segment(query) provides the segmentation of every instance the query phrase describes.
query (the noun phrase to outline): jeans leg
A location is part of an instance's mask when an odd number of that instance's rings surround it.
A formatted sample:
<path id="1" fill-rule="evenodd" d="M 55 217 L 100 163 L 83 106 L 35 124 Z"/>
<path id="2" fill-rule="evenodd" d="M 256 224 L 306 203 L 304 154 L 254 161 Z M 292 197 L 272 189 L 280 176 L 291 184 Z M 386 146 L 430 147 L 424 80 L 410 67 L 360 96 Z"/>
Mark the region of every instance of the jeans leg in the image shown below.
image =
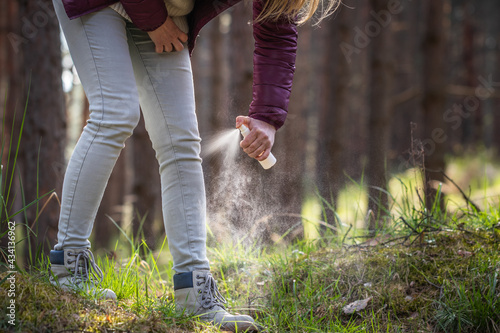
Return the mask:
<path id="1" fill-rule="evenodd" d="M 146 33 L 138 29 L 133 24 L 127 24 L 131 56 L 141 104 L 147 130 L 156 153 L 160 168 L 164 222 L 171 252 L 174 260 L 174 269 L 177 273 L 210 268 L 206 253 L 206 209 L 205 191 L 200 154 L 200 139 L 195 111 L 194 88 L 190 61 L 187 48 L 180 52 L 155 54 L 154 44 Z"/>
<path id="2" fill-rule="evenodd" d="M 61 0 L 54 0 L 54 6 L 63 31 L 66 37 L 72 57 L 90 104 L 90 117 L 75 148 L 67 168 L 63 185 L 61 211 L 59 223 L 58 242 L 55 249 L 90 247 L 89 237 L 94 223 L 95 217 L 111 172 L 127 138 L 131 135 L 139 119 L 139 102 L 128 45 L 124 19 L 109 7 L 73 20 L 69 20 L 64 10 Z"/>

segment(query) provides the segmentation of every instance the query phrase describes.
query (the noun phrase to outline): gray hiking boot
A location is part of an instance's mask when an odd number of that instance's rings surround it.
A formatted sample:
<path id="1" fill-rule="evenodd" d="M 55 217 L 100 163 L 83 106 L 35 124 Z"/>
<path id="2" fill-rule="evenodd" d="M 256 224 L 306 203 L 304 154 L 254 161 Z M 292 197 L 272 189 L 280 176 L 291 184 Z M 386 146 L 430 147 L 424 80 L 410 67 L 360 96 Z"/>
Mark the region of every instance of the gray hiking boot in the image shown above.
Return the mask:
<path id="1" fill-rule="evenodd" d="M 53 285 L 60 286 L 62 289 L 72 291 L 83 290 L 99 298 L 116 299 L 116 294 L 111 290 L 98 288 L 98 285 L 102 282 L 103 274 L 101 270 L 95 262 L 92 252 L 86 248 L 74 249 L 54 250 L 50 251 L 51 273 L 50 281 Z"/>
<path id="2" fill-rule="evenodd" d="M 196 315 L 202 321 L 210 322 L 221 330 L 235 332 L 258 332 L 259 328 L 251 317 L 246 315 L 233 315 L 227 312 L 224 305 L 226 301 L 219 291 L 215 280 L 207 269 L 185 273 L 175 274 L 174 279 L 175 302 L 179 311 L 183 311 L 187 314 Z"/>

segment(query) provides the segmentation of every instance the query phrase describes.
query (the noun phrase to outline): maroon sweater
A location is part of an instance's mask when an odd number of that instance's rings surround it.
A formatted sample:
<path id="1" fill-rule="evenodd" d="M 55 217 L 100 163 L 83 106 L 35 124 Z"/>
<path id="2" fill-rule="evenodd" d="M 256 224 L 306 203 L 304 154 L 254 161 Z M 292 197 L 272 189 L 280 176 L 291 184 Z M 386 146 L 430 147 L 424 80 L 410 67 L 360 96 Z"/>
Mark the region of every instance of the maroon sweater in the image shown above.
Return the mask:
<path id="1" fill-rule="evenodd" d="M 288 20 L 282 19 L 275 22 L 262 22 L 253 24 L 253 35 L 255 40 L 253 86 L 253 98 L 249 112 L 250 117 L 261 120 L 273 125 L 277 129 L 283 125 L 286 117 L 295 66 L 295 59 L 297 43 L 297 32 L 296 25 Z M 135 25 L 145 31 L 155 30 L 165 22 L 168 13 L 163 0 L 119 0 Z M 242 0 L 195 0 L 194 10 L 188 15 L 189 31 L 188 45 L 190 53 L 193 51 L 196 37 L 204 25 L 228 8 Z M 117 0 L 62 0 L 69 18 L 73 19 L 106 7 L 119 1 Z M 255 19 L 260 13 L 263 5 L 261 0 L 253 0 L 253 15 Z"/>

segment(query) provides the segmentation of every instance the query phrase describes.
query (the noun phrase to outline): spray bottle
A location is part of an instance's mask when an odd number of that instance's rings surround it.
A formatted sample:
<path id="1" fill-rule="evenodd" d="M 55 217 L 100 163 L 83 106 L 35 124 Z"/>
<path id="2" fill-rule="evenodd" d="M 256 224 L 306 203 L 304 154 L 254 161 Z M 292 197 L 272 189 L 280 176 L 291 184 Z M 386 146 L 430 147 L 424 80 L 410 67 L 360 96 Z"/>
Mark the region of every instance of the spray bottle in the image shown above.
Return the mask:
<path id="1" fill-rule="evenodd" d="M 268 157 L 264 160 L 258 162 L 262 165 L 262 166 L 264 169 L 268 169 L 272 167 L 277 161 L 273 154 L 271 152 Z M 239 128 L 239 129 L 241 133 L 244 138 L 250 133 L 250 131 L 247 126 L 243 125 L 242 124 Z"/>

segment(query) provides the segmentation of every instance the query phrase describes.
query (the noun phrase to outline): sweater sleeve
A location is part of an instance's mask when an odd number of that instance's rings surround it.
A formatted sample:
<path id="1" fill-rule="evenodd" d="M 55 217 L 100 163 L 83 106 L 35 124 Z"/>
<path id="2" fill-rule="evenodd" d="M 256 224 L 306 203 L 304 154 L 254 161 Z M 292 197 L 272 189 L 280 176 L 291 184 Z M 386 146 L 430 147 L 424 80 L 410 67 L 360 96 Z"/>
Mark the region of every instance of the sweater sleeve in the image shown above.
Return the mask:
<path id="1" fill-rule="evenodd" d="M 153 31 L 160 27 L 166 20 L 168 15 L 164 0 L 120 0 L 120 1 L 126 12 L 136 26 L 140 29 L 146 31 Z"/>
<path id="2" fill-rule="evenodd" d="M 248 115 L 252 118 L 264 121 L 272 125 L 278 130 L 284 123 L 286 118 L 294 73 L 297 44 L 297 29 L 295 24 L 286 18 L 275 21 L 265 21 L 253 24 L 253 31 L 255 46 L 253 61 L 254 70 L 253 77 L 253 96 Z M 263 5 L 261 0 L 254 0 L 253 7 L 253 13 L 254 21 L 262 10 Z"/>

